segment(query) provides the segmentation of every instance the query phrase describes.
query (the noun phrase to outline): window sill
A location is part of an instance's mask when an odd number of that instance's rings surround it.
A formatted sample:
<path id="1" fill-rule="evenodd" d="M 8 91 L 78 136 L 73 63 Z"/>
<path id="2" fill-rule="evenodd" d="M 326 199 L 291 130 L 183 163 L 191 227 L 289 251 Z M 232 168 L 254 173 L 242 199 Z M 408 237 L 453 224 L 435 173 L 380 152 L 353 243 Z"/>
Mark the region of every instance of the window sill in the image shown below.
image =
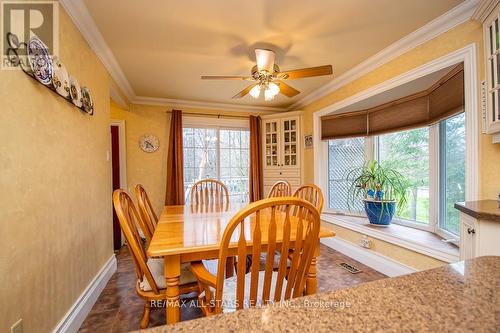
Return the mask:
<path id="1" fill-rule="evenodd" d="M 324 212 L 321 216 L 322 221 L 335 225 L 396 245 L 425 255 L 446 262 L 455 262 L 459 260 L 459 248 L 452 244 L 443 242 L 439 236 L 431 232 L 396 224 L 392 224 L 387 227 L 379 227 L 370 225 L 366 217 L 362 217 L 343 215 L 338 215 Z"/>

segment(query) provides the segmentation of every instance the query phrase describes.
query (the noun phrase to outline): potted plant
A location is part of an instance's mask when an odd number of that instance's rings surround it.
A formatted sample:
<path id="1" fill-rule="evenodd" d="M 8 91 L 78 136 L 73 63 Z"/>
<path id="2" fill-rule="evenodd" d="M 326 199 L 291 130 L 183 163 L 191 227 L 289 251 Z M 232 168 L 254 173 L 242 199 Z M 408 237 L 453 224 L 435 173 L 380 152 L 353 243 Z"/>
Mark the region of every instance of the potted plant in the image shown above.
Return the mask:
<path id="1" fill-rule="evenodd" d="M 351 208 L 357 200 L 362 199 L 364 203 L 364 208 L 371 224 L 381 226 L 385 226 L 389 225 L 397 209 L 398 213 L 406 205 L 407 199 L 407 192 L 410 185 L 408 180 L 399 172 L 391 168 L 384 167 L 376 161 L 372 160 L 367 162 L 362 166 L 348 171 L 345 178 L 349 181 L 348 200 L 348 207 Z"/>

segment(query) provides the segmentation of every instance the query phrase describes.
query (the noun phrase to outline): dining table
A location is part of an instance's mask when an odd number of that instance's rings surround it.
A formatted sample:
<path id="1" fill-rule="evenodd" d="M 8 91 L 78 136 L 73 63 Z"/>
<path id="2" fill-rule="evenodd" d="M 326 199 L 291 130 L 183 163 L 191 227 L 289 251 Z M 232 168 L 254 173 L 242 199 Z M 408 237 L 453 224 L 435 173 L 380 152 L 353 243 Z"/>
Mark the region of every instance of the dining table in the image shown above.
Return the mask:
<path id="1" fill-rule="evenodd" d="M 220 243 L 226 226 L 237 212 L 249 204 L 231 204 L 224 208 L 204 207 L 195 207 L 187 205 L 164 206 L 152 238 L 147 249 L 147 256 L 153 258 L 163 258 L 166 283 L 166 324 L 172 324 L 180 321 L 180 280 L 181 264 L 202 260 L 217 259 L 219 255 Z M 305 295 L 310 295 L 316 293 L 317 279 L 316 274 L 317 270 L 316 261 L 319 254 L 319 242 L 318 240 L 313 257 L 307 276 L 306 281 Z M 335 233 L 326 227 L 321 226 L 318 238 L 334 237 Z M 237 252 L 237 243 L 233 250 L 230 244 L 229 253 Z M 265 233 L 267 229 L 263 228 L 262 239 L 267 239 Z M 278 246 L 281 240 L 277 234 L 276 243 Z M 283 217 L 286 212 L 279 212 Z M 291 237 L 290 242 L 295 240 Z"/>

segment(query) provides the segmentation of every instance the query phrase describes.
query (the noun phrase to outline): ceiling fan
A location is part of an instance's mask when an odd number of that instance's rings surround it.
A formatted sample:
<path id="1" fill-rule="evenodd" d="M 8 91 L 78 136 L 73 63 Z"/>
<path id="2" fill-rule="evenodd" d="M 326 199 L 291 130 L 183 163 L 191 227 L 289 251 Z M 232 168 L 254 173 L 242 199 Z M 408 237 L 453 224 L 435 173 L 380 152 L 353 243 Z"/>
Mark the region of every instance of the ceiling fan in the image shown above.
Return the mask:
<path id="1" fill-rule="evenodd" d="M 258 98 L 263 90 L 265 100 L 270 101 L 280 93 L 288 97 L 292 97 L 300 93 L 299 91 L 282 81 L 287 80 L 298 79 L 317 76 L 332 75 L 332 65 L 321 66 L 285 71 L 281 71 L 277 64 L 275 64 L 275 52 L 268 49 L 255 49 L 256 59 L 257 65 L 252 68 L 250 76 L 200 76 L 204 80 L 245 80 L 256 81 L 232 97 L 233 98 L 241 98 L 248 94 L 254 98 Z"/>

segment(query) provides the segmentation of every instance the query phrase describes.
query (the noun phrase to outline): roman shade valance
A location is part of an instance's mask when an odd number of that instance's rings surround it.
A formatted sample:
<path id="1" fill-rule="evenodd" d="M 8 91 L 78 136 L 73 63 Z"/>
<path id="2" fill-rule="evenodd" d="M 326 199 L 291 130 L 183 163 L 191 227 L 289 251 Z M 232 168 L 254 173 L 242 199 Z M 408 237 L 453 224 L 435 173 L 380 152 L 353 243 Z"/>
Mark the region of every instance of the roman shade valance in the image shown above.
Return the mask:
<path id="1" fill-rule="evenodd" d="M 464 76 L 463 63 L 455 67 L 436 83 L 426 90 L 368 109 L 326 116 L 321 117 L 321 136 L 323 140 L 365 136 L 376 135 L 419 127 L 426 126 L 437 122 L 464 111 Z"/>

